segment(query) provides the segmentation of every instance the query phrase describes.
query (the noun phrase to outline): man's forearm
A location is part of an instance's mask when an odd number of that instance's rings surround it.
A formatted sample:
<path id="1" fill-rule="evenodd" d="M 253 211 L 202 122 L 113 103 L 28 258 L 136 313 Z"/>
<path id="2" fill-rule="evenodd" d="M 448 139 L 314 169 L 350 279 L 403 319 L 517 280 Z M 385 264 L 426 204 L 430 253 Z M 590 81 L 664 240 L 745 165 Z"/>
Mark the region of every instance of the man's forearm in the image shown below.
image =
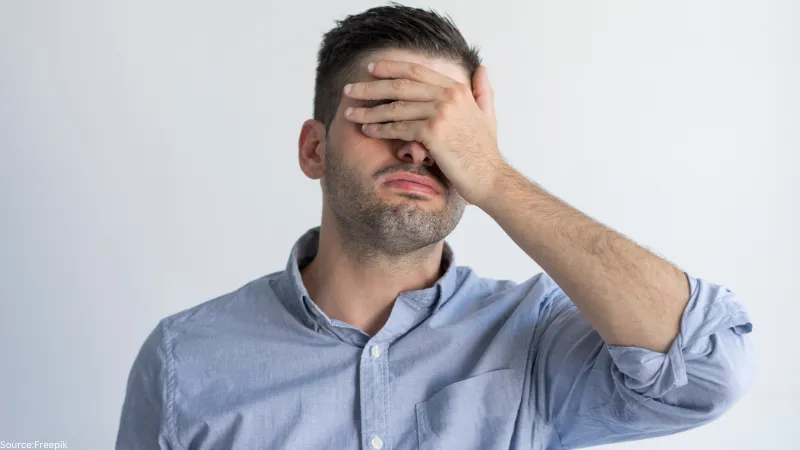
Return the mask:
<path id="1" fill-rule="evenodd" d="M 678 333 L 682 314 L 690 296 L 688 280 L 680 269 L 585 215 L 547 192 L 509 166 L 503 168 L 485 205 L 478 205 L 492 217 L 521 248 L 554 279 L 575 304 L 593 327 L 608 344 L 640 347 L 662 352 L 666 351 Z"/>

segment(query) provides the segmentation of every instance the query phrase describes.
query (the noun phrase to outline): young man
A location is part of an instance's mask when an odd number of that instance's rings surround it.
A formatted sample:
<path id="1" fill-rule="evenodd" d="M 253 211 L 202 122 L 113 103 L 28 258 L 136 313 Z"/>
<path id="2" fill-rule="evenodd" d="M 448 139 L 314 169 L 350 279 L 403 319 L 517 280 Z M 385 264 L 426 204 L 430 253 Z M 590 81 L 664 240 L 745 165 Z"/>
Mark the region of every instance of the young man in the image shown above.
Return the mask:
<path id="1" fill-rule="evenodd" d="M 308 231 L 296 242 L 284 270 L 257 279 L 236 291 L 162 320 L 145 342 L 131 370 L 117 441 L 117 449 L 563 449 L 664 435 L 696 427 L 717 418 L 737 400 L 751 381 L 752 353 L 746 335 L 752 328 L 745 310 L 728 289 L 691 276 L 557 199 L 513 169 L 498 152 L 492 92 L 487 72 L 452 22 L 430 11 L 392 5 L 347 17 L 324 37 L 319 55 L 313 120 L 304 122 L 299 141 L 299 163 L 307 177 L 320 180 L 324 198 L 321 225 Z M 521 283 L 481 278 L 468 267 L 458 267 L 445 238 L 458 224 L 467 203 L 483 209 L 546 271 Z"/>

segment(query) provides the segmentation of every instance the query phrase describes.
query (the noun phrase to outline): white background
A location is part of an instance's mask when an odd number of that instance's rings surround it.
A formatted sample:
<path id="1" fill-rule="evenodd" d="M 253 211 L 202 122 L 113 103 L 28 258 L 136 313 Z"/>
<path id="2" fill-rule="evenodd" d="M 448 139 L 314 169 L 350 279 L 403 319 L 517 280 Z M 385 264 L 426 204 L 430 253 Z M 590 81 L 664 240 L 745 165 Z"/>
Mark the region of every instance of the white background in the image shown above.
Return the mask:
<path id="1" fill-rule="evenodd" d="M 305 230 L 319 223 L 321 200 L 318 182 L 305 179 L 297 163 L 297 139 L 301 123 L 311 115 L 315 59 L 321 35 L 339 19 L 377 4 L 364 1 L 288 2 L 20 1 L 0 2 L 0 440 L 66 441 L 73 449 L 105 449 L 113 447 L 127 375 L 139 346 L 160 318 L 230 291 L 251 280 L 284 267 L 291 245 Z M 698 276 L 731 286 L 752 314 L 760 370 L 756 384 L 726 416 L 711 425 L 672 437 L 614 447 L 634 449 L 800 449 L 800 370 L 798 285 L 800 128 L 798 4 L 795 0 L 589 1 L 451 1 L 420 4 L 451 14 L 469 41 L 480 46 L 496 91 L 501 150 L 517 168 L 549 190 Z M 540 270 L 487 215 L 472 206 L 449 239 L 461 265 L 470 265 L 482 276 L 524 280 Z"/>

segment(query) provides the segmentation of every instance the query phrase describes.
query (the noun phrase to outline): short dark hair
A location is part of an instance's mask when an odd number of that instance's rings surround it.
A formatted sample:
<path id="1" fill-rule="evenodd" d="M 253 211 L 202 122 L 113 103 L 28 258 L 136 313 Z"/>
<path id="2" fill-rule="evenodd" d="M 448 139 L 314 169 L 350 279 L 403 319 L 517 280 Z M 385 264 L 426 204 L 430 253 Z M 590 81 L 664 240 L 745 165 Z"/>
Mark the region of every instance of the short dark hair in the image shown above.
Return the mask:
<path id="1" fill-rule="evenodd" d="M 349 15 L 343 20 L 337 20 L 334 28 L 324 34 L 318 54 L 318 62 L 316 74 L 313 118 L 324 123 L 327 130 L 333 120 L 340 102 L 343 87 L 354 75 L 357 62 L 369 52 L 382 49 L 399 48 L 419 52 L 429 57 L 449 59 L 463 66 L 471 78 L 481 61 L 477 47 L 469 46 L 451 18 L 447 15 L 443 16 L 431 9 L 427 10 L 406 6 L 393 2 L 386 6 L 375 7 L 355 15 Z"/>

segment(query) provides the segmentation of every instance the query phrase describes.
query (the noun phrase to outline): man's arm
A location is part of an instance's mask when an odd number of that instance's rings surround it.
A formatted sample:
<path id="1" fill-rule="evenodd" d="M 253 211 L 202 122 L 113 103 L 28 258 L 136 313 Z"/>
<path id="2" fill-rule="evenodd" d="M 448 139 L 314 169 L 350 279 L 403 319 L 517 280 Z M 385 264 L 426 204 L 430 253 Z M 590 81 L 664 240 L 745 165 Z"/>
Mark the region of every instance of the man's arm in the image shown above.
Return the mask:
<path id="1" fill-rule="evenodd" d="M 748 315 L 729 289 L 691 276 L 554 197 L 510 167 L 504 167 L 485 203 L 479 205 L 504 229 L 515 242 L 549 274 L 554 286 L 541 308 L 533 352 L 536 363 L 531 378 L 536 394 L 530 400 L 537 413 L 553 427 L 563 448 L 574 448 L 667 435 L 700 426 L 721 416 L 741 396 L 754 377 L 752 353 L 745 336 L 752 330 Z"/>
<path id="2" fill-rule="evenodd" d="M 681 315 L 689 299 L 689 284 L 686 276 L 681 270 L 614 231 L 597 222 L 550 194 L 508 165 L 500 170 L 487 201 L 479 206 L 493 218 L 520 247 L 550 275 L 585 316 L 587 320 L 606 342 L 613 345 L 641 347 L 665 353 L 679 332 Z"/>
<path id="3" fill-rule="evenodd" d="M 345 86 L 344 95 L 361 100 L 392 99 L 396 102 L 369 108 L 351 108 L 346 119 L 362 124 L 362 132 L 369 137 L 421 142 L 432 155 L 442 172 L 465 200 L 481 208 L 494 218 L 513 240 L 547 272 L 573 301 L 596 331 L 611 345 L 634 346 L 664 353 L 679 334 L 681 315 L 689 301 L 689 280 L 681 270 L 569 206 L 524 177 L 504 160 L 497 147 L 497 125 L 494 110 L 494 96 L 485 66 L 478 67 L 473 76 L 472 86 L 459 82 L 423 65 L 396 61 L 379 61 L 366 65 L 369 73 L 380 80 L 354 83 Z"/>

